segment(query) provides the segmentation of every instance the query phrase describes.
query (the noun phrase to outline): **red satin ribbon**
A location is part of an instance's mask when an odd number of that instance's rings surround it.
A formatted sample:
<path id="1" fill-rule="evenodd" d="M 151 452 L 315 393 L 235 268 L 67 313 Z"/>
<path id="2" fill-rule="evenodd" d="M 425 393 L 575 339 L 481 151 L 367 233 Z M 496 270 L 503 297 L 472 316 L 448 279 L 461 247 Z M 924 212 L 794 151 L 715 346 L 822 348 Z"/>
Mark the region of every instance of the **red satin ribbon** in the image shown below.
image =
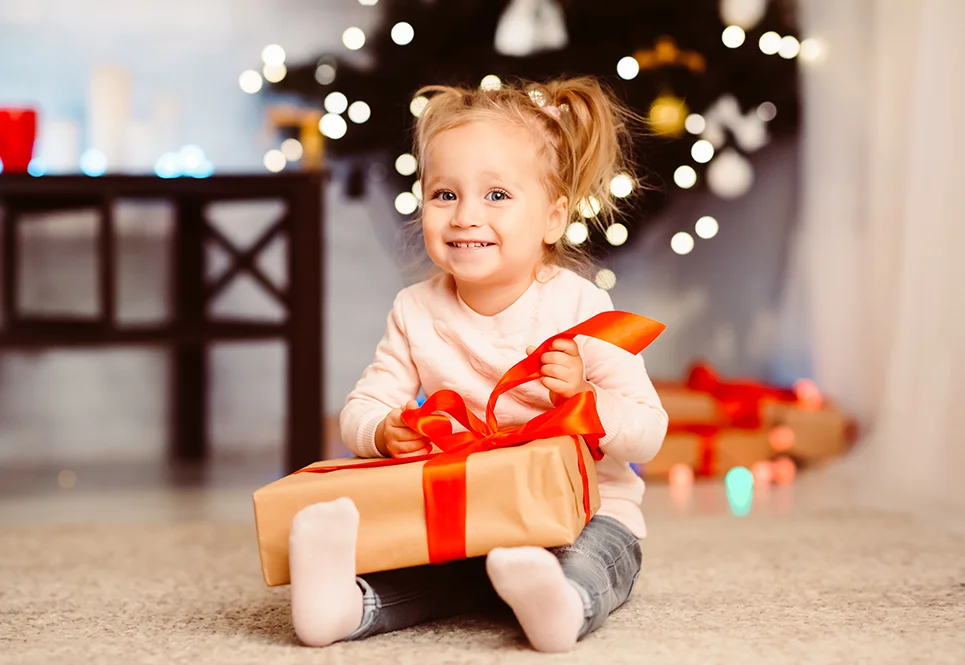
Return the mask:
<path id="1" fill-rule="evenodd" d="M 761 427 L 761 404 L 766 398 L 781 401 L 796 401 L 797 397 L 793 391 L 773 387 L 750 381 L 726 382 L 722 381 L 711 367 L 705 364 L 697 364 L 692 367 L 687 380 L 687 387 L 692 390 L 708 393 L 718 401 L 726 417 L 726 423 L 731 427 L 754 429 Z"/>
<path id="2" fill-rule="evenodd" d="M 716 474 L 717 458 L 717 437 L 724 428 L 757 429 L 761 427 L 761 404 L 766 398 L 786 402 L 795 402 L 797 398 L 794 392 L 749 381 L 733 382 L 723 382 L 712 368 L 705 364 L 696 364 L 691 368 L 686 384 L 689 389 L 710 394 L 720 405 L 725 417 L 722 422 L 709 424 L 670 423 L 667 433 L 684 433 L 695 434 L 700 437 L 700 448 L 696 476 L 712 476 Z"/>
<path id="3" fill-rule="evenodd" d="M 535 440 L 571 435 L 579 452 L 579 436 L 585 440 L 595 461 L 603 457 L 599 442 L 605 432 L 597 414 L 595 396 L 592 391 L 581 392 L 520 426 L 499 429 L 494 412 L 498 398 L 512 388 L 541 378 L 541 357 L 556 339 L 570 339 L 583 335 L 606 341 L 635 355 L 648 346 L 665 328 L 664 324 L 628 312 L 608 311 L 597 315 L 544 341 L 535 351 L 507 371 L 494 388 L 487 403 L 486 420 L 482 421 L 470 411 L 459 394 L 450 390 L 440 390 L 430 395 L 419 409 L 404 412 L 402 418 L 407 425 L 429 439 L 440 451 L 402 458 L 372 460 L 364 463 L 303 468 L 297 472 L 324 473 L 346 469 L 362 469 L 426 461 L 423 470 L 423 487 L 429 557 L 431 564 L 465 558 L 466 512 L 466 459 L 473 453 L 519 445 Z M 578 454 L 579 468 L 583 483 L 583 503 L 587 520 L 591 517 L 587 469 L 582 454 Z M 450 417 L 467 430 L 453 433 Z"/>

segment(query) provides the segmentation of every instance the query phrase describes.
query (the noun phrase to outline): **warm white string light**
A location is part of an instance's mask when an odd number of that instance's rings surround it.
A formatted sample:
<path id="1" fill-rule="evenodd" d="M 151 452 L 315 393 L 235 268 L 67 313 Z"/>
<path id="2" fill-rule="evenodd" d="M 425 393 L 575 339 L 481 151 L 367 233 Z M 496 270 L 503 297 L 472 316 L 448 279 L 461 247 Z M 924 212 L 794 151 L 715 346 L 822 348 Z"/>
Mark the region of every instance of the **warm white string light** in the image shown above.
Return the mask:
<path id="1" fill-rule="evenodd" d="M 726 27 L 722 33 L 722 41 L 726 47 L 735 49 L 741 46 L 744 42 L 746 38 L 745 32 L 741 27 L 734 25 Z"/>

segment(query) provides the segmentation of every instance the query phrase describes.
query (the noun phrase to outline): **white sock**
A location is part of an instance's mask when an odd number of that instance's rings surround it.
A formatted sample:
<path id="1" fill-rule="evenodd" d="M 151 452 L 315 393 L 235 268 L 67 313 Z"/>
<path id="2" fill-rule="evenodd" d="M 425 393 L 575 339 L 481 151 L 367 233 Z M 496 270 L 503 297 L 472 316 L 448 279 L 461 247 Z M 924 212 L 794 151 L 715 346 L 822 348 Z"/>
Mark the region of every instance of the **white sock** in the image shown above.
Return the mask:
<path id="1" fill-rule="evenodd" d="M 301 641 L 308 646 L 326 646 L 347 637 L 358 628 L 362 619 L 362 593 L 356 582 L 355 566 L 359 516 L 355 503 L 346 497 L 331 502 L 314 504 L 301 510 L 292 521 L 290 536 L 290 565 L 292 618 L 296 633 Z"/>
<path id="2" fill-rule="evenodd" d="M 520 547 L 516 548 L 498 548 L 491 551 L 487 558 L 487 573 L 498 594 L 513 610 L 532 646 L 539 651 L 550 652 L 566 652 L 574 646 L 584 622 L 584 606 L 578 591 L 568 582 L 556 557 L 547 550 L 537 547 Z"/>

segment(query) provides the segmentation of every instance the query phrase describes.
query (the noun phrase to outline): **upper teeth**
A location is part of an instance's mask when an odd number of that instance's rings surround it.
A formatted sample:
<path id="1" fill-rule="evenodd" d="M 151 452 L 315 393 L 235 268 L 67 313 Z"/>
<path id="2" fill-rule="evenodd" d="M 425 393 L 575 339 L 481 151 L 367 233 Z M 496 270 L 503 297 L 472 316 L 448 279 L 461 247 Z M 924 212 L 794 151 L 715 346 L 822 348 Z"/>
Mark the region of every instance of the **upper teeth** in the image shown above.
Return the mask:
<path id="1" fill-rule="evenodd" d="M 466 247 L 470 248 L 475 247 L 484 247 L 488 243 L 475 242 L 471 242 L 467 243 L 463 242 L 454 242 L 453 245 L 457 247 Z"/>

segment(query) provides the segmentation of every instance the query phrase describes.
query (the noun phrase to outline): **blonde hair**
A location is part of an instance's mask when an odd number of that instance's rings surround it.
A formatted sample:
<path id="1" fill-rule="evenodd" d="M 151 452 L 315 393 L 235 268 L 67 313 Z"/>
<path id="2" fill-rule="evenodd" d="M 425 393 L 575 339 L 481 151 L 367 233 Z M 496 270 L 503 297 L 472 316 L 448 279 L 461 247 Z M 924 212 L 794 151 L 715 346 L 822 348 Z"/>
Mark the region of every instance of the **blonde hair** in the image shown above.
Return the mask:
<path id="1" fill-rule="evenodd" d="M 584 221 L 605 230 L 614 220 L 618 212 L 616 202 L 610 191 L 612 179 L 620 173 L 629 178 L 635 187 L 640 185 L 633 173 L 630 152 L 631 140 L 630 123 L 640 119 L 622 104 L 594 78 L 580 77 L 540 83 L 528 82 L 502 83 L 499 89 L 467 88 L 434 85 L 423 87 L 415 95 L 429 98 L 415 125 L 415 155 L 418 161 L 419 177 L 424 181 L 424 157 L 430 143 L 438 134 L 473 121 L 492 120 L 502 121 L 531 130 L 539 142 L 539 154 L 546 160 L 544 182 L 550 201 L 564 195 L 568 201 L 567 227 L 572 221 Z M 545 262 L 569 268 L 585 274 L 592 266 L 588 253 L 578 245 L 567 242 L 565 233 L 559 241 L 546 247 Z M 594 214 L 582 214 L 587 207 L 600 210 Z"/>

